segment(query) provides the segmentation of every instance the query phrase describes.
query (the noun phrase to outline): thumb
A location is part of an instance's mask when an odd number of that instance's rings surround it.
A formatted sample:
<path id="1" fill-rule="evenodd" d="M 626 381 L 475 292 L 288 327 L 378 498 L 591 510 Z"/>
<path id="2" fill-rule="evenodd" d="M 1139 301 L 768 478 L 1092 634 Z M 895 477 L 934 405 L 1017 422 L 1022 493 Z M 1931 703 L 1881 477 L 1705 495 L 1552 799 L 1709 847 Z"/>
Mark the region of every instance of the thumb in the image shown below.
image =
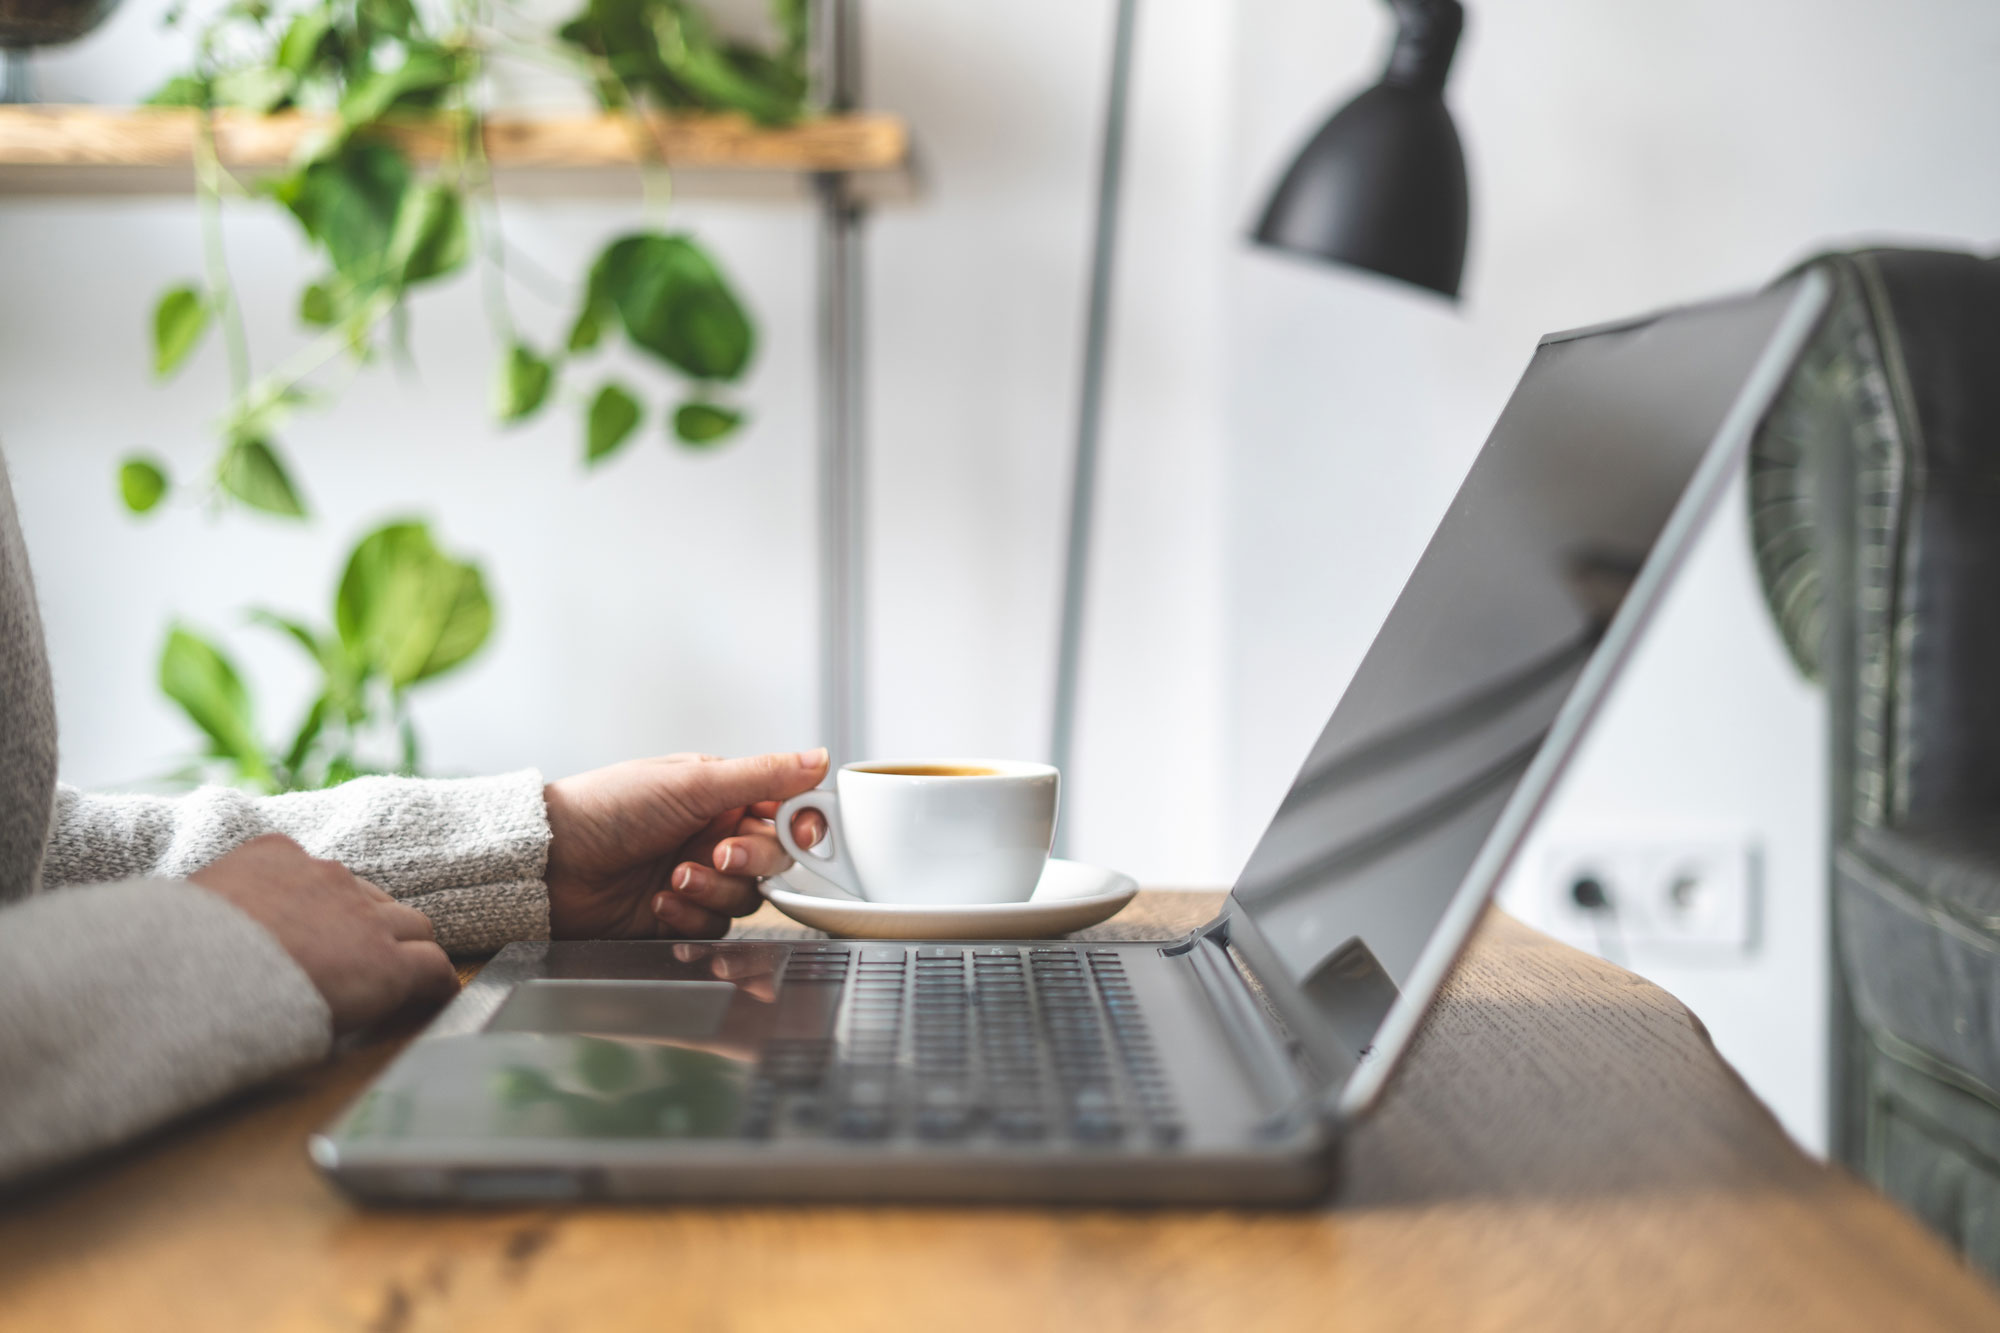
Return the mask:
<path id="1" fill-rule="evenodd" d="M 779 753 L 685 765 L 681 774 L 689 785 L 687 800 L 704 816 L 768 801 L 780 801 L 814 788 L 826 776 L 829 760 L 826 748 L 798 753 Z"/>

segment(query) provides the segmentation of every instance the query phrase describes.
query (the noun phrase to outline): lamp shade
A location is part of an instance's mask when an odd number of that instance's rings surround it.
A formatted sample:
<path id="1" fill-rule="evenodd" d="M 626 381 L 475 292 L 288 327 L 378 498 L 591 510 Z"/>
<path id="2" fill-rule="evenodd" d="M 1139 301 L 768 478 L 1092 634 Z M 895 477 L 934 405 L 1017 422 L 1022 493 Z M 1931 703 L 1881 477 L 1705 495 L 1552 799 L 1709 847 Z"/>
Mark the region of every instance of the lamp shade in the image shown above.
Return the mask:
<path id="1" fill-rule="evenodd" d="M 1397 278 L 1455 298 L 1460 286 L 1468 229 L 1468 188 L 1462 146 L 1441 94 L 1464 20 L 1458 0 L 1389 0 L 1401 24 L 1383 79 L 1336 112 L 1295 157 L 1273 194 L 1253 235 L 1260 244 Z"/>

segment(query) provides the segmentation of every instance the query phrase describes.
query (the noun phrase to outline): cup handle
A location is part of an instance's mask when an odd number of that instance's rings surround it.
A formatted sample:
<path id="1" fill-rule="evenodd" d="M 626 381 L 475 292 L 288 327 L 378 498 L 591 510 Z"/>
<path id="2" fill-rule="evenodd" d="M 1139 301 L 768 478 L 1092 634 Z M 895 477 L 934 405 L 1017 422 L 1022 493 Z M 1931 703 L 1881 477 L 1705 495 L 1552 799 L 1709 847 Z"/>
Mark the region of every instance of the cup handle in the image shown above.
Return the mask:
<path id="1" fill-rule="evenodd" d="M 818 788 L 789 799 L 780 806 L 775 819 L 777 836 L 785 851 L 798 863 L 857 898 L 865 900 L 867 896 L 844 852 L 844 835 L 841 830 L 837 792 L 829 788 Z M 827 854 L 810 851 L 798 844 L 793 835 L 792 824 L 795 815 L 806 810 L 815 810 L 825 818 L 829 837 L 821 845 L 831 844 Z"/>

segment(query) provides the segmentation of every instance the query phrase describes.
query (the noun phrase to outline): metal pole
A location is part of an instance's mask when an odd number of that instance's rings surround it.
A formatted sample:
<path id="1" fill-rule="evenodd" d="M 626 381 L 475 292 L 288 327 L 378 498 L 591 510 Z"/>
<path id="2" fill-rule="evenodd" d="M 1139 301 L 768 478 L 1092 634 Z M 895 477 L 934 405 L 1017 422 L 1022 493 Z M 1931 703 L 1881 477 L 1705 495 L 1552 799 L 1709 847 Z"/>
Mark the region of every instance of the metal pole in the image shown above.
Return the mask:
<path id="1" fill-rule="evenodd" d="M 836 765 L 862 756 L 864 747 L 864 456 L 861 425 L 861 226 L 864 214 L 842 173 L 821 173 L 814 180 L 819 203 L 818 254 L 818 506 L 820 633 L 820 713 L 822 737 Z M 852 109 L 859 97 L 859 65 L 854 0 L 820 0 L 814 27 L 820 99 L 829 112 Z"/>
<path id="2" fill-rule="evenodd" d="M 8 47 L 0 50 L 0 61 L 4 61 L 4 73 L 0 73 L 0 104 L 13 105 L 24 105 L 37 103 L 30 47 Z"/>
<path id="3" fill-rule="evenodd" d="M 1118 0 L 1110 76 L 1101 145 L 1078 413 L 1050 751 L 1052 763 L 1067 776 L 1072 758 L 1084 612 L 1103 400 L 1108 327 L 1137 0 Z M 1068 820 L 1059 823 L 1055 850 L 1059 855 L 1066 851 Z"/>

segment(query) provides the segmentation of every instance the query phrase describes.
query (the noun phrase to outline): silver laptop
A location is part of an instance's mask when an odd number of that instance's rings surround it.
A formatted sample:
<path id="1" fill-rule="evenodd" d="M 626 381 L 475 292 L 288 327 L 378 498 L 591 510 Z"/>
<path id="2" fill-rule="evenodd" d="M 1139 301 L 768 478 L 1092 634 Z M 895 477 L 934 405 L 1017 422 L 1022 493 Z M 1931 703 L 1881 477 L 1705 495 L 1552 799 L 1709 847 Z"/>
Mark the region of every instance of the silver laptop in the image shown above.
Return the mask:
<path id="1" fill-rule="evenodd" d="M 1337 1137 L 1375 1102 L 1663 590 L 1716 501 L 1825 304 L 1824 284 L 1810 276 L 1756 295 L 1546 338 L 1217 918 L 1173 943 L 780 941 L 530 943 L 505 948 L 351 1108 L 310 1143 L 315 1162 L 345 1190 L 368 1200 L 733 1199 L 932 1199 L 1241 1202 L 1310 1201 L 1328 1189 Z"/>

